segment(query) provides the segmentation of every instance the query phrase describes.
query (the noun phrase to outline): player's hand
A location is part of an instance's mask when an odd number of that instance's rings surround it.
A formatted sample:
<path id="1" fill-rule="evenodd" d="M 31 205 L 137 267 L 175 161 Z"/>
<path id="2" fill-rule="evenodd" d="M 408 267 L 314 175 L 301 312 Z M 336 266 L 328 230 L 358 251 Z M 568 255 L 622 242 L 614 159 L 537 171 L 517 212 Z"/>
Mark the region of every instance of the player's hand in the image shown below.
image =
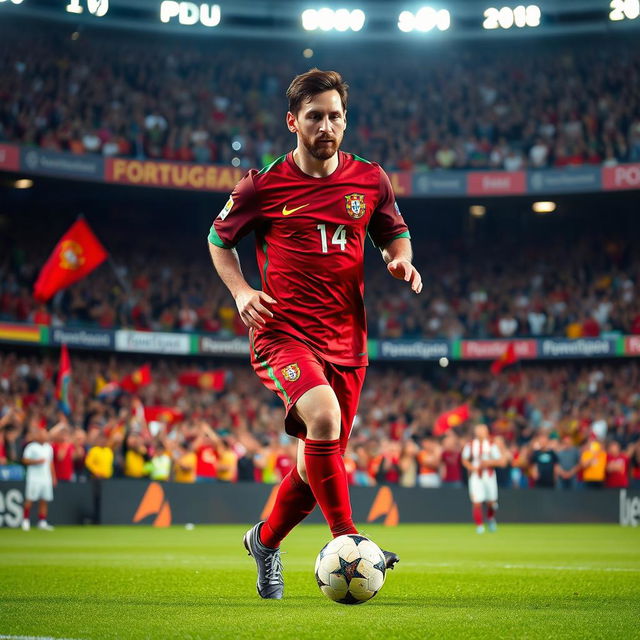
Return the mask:
<path id="1" fill-rule="evenodd" d="M 387 263 L 387 269 L 394 278 L 406 281 L 410 284 L 412 290 L 417 294 L 422 291 L 422 280 L 420 275 L 416 268 L 407 260 L 401 259 L 397 259 Z"/>
<path id="2" fill-rule="evenodd" d="M 265 325 L 267 318 L 273 318 L 273 313 L 263 304 L 277 304 L 277 302 L 265 292 L 253 289 L 248 289 L 238 294 L 235 300 L 240 316 L 244 324 L 250 328 L 259 328 Z"/>

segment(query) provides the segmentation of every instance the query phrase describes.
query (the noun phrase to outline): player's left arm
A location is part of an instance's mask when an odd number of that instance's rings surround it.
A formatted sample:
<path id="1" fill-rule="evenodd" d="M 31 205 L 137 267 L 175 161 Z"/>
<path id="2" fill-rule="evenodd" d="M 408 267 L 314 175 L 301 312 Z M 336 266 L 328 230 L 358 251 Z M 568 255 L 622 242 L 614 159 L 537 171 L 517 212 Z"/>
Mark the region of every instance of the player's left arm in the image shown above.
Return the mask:
<path id="1" fill-rule="evenodd" d="M 419 294 L 422 289 L 422 279 L 418 271 L 412 264 L 413 255 L 409 230 L 398 207 L 390 180 L 385 172 L 379 167 L 379 192 L 376 206 L 369 223 L 368 232 L 374 244 L 380 249 L 388 270 L 394 278 L 408 282 L 414 292 Z"/>
<path id="2" fill-rule="evenodd" d="M 390 274 L 395 278 L 408 282 L 412 290 L 417 294 L 422 291 L 422 279 L 420 274 L 412 263 L 413 256 L 410 238 L 401 237 L 393 240 L 381 249 L 382 255 Z"/>

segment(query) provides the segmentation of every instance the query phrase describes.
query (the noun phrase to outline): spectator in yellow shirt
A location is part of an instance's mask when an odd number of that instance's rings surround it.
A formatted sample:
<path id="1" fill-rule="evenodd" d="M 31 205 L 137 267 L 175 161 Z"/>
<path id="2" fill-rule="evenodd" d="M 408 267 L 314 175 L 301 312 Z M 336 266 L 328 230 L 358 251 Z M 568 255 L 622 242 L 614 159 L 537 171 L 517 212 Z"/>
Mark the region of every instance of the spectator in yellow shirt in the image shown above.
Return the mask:
<path id="1" fill-rule="evenodd" d="M 585 487 L 590 488 L 602 487 L 606 476 L 606 466 L 607 456 L 601 443 L 597 440 L 592 440 L 582 452 L 580 462 L 582 470 L 582 478 Z"/>
<path id="2" fill-rule="evenodd" d="M 136 433 L 132 433 L 127 437 L 126 444 L 126 451 L 124 465 L 124 476 L 131 478 L 140 478 L 148 475 L 147 463 L 149 458 L 147 449 L 140 435 Z"/>
<path id="3" fill-rule="evenodd" d="M 195 483 L 196 479 L 196 472 L 197 456 L 193 450 L 192 446 L 189 442 L 185 442 L 182 446 L 177 447 L 174 453 L 174 481 L 182 483 Z"/>
<path id="4" fill-rule="evenodd" d="M 97 438 L 96 445 L 90 448 L 85 459 L 85 465 L 95 479 L 107 479 L 112 477 L 113 473 L 113 467 L 114 457 L 113 450 L 109 447 L 107 438 L 104 434 L 100 434 Z"/>
<path id="5" fill-rule="evenodd" d="M 231 447 L 229 442 L 226 438 L 222 438 L 216 443 L 218 461 L 217 466 L 217 480 L 225 482 L 235 482 L 237 478 L 237 471 L 238 457 Z"/>

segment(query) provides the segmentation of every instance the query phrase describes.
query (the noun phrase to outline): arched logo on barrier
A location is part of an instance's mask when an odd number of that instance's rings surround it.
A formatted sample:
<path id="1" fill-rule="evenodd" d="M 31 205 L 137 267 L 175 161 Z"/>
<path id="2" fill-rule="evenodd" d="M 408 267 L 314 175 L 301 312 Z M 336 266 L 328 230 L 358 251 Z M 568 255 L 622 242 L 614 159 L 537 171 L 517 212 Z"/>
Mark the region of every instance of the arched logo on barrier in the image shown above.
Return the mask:
<path id="1" fill-rule="evenodd" d="M 169 501 L 165 499 L 164 491 L 161 485 L 156 482 L 152 482 L 148 487 L 139 505 L 133 518 L 133 523 L 137 523 L 151 515 L 157 515 L 151 526 L 158 527 L 167 527 L 171 525 L 172 517 Z"/>
<path id="2" fill-rule="evenodd" d="M 372 522 L 384 515 L 385 517 L 383 524 L 386 526 L 396 526 L 399 522 L 399 511 L 394 499 L 391 489 L 387 486 L 383 486 L 379 490 L 372 505 L 367 518 L 367 522 Z"/>
<path id="3" fill-rule="evenodd" d="M 261 520 L 266 520 L 270 515 L 276 500 L 276 498 L 280 485 L 281 484 L 276 484 L 273 488 L 265 504 L 260 517 Z"/>

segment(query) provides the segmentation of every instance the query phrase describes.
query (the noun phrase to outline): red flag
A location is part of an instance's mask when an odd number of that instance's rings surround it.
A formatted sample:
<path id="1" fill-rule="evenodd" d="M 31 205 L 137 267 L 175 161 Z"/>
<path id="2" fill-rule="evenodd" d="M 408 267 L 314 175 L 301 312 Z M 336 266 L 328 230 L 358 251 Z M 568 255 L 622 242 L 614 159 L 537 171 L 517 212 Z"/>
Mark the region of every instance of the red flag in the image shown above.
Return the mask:
<path id="1" fill-rule="evenodd" d="M 85 220 L 80 217 L 62 237 L 55 247 L 52 253 L 40 272 L 34 287 L 34 299 L 44 303 L 60 290 L 65 288 L 85 277 L 107 258 L 108 253 L 94 234 Z"/>
<path id="2" fill-rule="evenodd" d="M 150 406 L 148 407 L 144 407 L 144 414 L 147 422 L 156 421 L 164 422 L 169 425 L 184 418 L 183 412 L 175 408 L 167 406 Z"/>
<path id="3" fill-rule="evenodd" d="M 506 349 L 502 355 L 496 360 L 491 364 L 490 370 L 493 375 L 497 375 L 507 366 L 513 364 L 518 361 L 513 343 L 509 343 Z"/>
<path id="4" fill-rule="evenodd" d="M 69 387 L 71 379 L 71 364 L 67 345 L 63 344 L 61 349 L 59 367 L 56 388 L 56 395 L 60 408 L 66 415 L 70 415 L 71 411 Z"/>
<path id="5" fill-rule="evenodd" d="M 450 429 L 461 424 L 470 417 L 470 410 L 468 404 L 464 404 L 441 414 L 437 417 L 434 425 L 433 434 L 434 436 L 438 436 L 442 435 Z"/>
<path id="6" fill-rule="evenodd" d="M 127 376 L 120 381 L 120 388 L 129 393 L 134 393 L 141 387 L 150 384 L 152 380 L 150 365 L 146 364 Z"/>
<path id="7" fill-rule="evenodd" d="M 225 380 L 225 372 L 221 370 L 213 370 L 209 371 L 188 371 L 179 375 L 178 380 L 180 384 L 184 386 L 195 387 L 205 390 L 211 390 L 219 392 L 224 390 Z"/>

